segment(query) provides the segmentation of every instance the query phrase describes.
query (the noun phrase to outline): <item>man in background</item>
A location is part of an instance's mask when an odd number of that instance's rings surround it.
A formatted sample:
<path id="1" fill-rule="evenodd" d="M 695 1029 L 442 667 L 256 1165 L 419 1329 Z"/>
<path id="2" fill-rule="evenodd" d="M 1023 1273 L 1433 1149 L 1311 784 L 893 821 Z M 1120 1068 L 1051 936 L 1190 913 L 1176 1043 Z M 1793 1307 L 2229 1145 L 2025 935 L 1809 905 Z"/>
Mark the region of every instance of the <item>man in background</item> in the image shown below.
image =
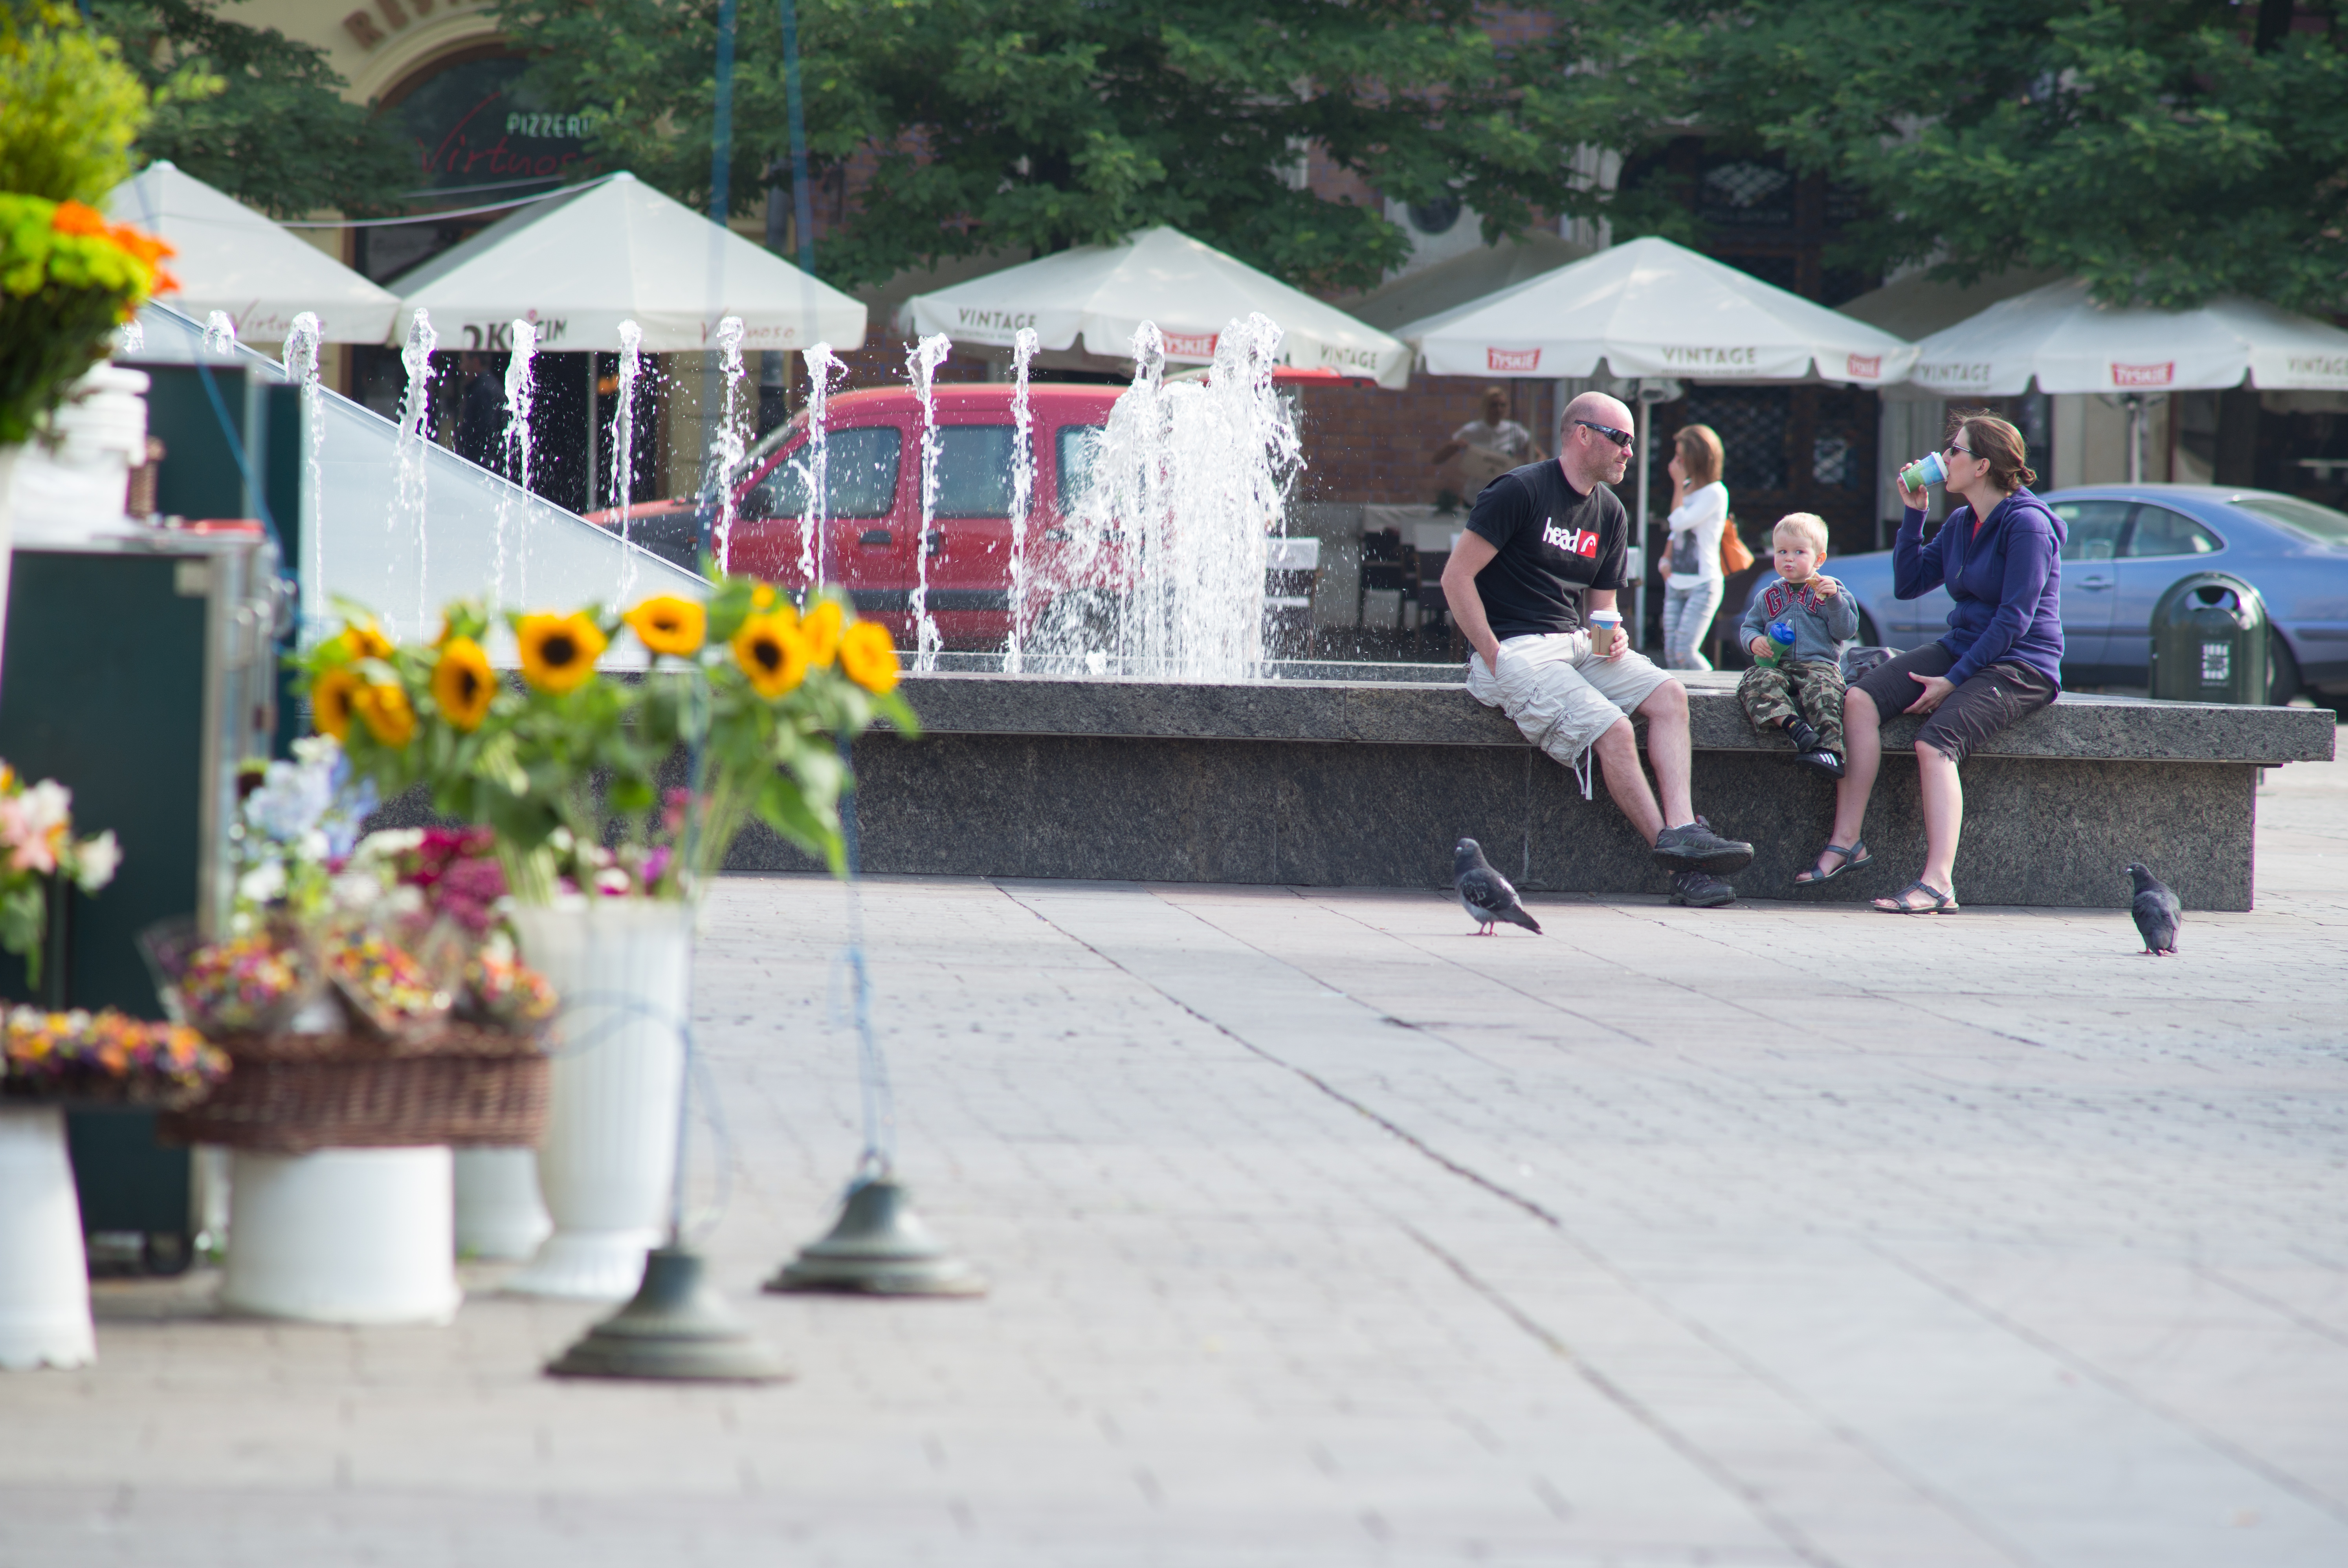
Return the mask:
<path id="1" fill-rule="evenodd" d="M 1433 455 L 1431 462 L 1438 466 L 1470 447 L 1486 449 L 1507 460 L 1506 466 L 1512 467 L 1544 457 L 1528 427 L 1509 417 L 1509 395 L 1505 386 L 1489 385 L 1483 392 L 1480 419 L 1463 424 Z"/>

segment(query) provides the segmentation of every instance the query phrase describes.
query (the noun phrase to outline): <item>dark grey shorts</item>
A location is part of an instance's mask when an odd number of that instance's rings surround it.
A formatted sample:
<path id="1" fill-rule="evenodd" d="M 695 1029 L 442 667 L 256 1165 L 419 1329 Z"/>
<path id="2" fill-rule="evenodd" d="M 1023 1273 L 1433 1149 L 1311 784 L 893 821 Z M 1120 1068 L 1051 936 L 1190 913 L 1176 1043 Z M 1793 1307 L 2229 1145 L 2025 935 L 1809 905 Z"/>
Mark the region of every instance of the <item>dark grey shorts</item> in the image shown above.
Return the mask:
<path id="1" fill-rule="evenodd" d="M 2017 662 L 2006 661 L 1988 666 L 1964 682 L 1925 719 L 1916 736 L 1956 763 L 2016 721 L 2052 702 L 2058 692 L 2044 674 Z M 1879 665 L 1849 689 L 1868 695 L 1885 722 L 1905 711 L 1923 689 L 1910 675 L 1946 676 L 1957 661 L 1943 645 L 1936 641 Z"/>

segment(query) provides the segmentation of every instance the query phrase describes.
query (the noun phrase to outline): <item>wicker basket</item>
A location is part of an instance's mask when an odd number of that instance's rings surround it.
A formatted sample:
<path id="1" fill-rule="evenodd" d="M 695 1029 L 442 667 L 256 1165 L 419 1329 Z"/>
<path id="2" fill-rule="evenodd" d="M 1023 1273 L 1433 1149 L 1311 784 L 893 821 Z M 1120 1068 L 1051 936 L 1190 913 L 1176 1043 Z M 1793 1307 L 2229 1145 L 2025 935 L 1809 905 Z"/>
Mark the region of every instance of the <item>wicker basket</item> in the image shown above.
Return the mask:
<path id="1" fill-rule="evenodd" d="M 324 1148 L 433 1146 L 534 1146 L 544 1132 L 551 1068 L 539 1036 L 450 1024 L 420 1040 L 391 1040 L 355 1034 L 226 1037 L 214 1040 L 235 1062 L 231 1076 L 202 1102 L 162 1116 L 157 1133 L 164 1142 L 214 1144 L 263 1153 L 299 1153 Z"/>

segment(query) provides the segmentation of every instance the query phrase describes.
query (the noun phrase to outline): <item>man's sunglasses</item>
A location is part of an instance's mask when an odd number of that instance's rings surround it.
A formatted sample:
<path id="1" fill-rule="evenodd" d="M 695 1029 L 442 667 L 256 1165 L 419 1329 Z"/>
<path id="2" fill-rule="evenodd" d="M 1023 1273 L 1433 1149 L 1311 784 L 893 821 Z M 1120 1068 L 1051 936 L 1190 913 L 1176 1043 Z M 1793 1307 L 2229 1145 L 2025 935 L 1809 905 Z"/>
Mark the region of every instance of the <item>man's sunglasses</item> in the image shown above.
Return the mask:
<path id="1" fill-rule="evenodd" d="M 1620 448 L 1628 452 L 1636 438 L 1632 433 L 1598 424 L 1585 420 L 1576 419 L 1573 423 L 1596 433 L 1615 444 Z"/>

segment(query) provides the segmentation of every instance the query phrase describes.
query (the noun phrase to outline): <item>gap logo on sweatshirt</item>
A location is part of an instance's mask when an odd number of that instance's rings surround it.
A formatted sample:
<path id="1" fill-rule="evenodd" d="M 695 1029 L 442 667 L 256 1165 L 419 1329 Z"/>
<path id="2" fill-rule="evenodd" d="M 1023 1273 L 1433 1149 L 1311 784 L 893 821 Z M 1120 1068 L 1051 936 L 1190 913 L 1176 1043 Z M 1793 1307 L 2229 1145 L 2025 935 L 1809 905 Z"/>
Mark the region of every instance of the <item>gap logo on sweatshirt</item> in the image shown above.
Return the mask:
<path id="1" fill-rule="evenodd" d="M 1551 547 L 1580 557 L 1595 559 L 1600 537 L 1596 531 L 1586 528 L 1560 529 L 1551 518 L 1545 518 L 1542 538 L 1543 542 Z"/>

